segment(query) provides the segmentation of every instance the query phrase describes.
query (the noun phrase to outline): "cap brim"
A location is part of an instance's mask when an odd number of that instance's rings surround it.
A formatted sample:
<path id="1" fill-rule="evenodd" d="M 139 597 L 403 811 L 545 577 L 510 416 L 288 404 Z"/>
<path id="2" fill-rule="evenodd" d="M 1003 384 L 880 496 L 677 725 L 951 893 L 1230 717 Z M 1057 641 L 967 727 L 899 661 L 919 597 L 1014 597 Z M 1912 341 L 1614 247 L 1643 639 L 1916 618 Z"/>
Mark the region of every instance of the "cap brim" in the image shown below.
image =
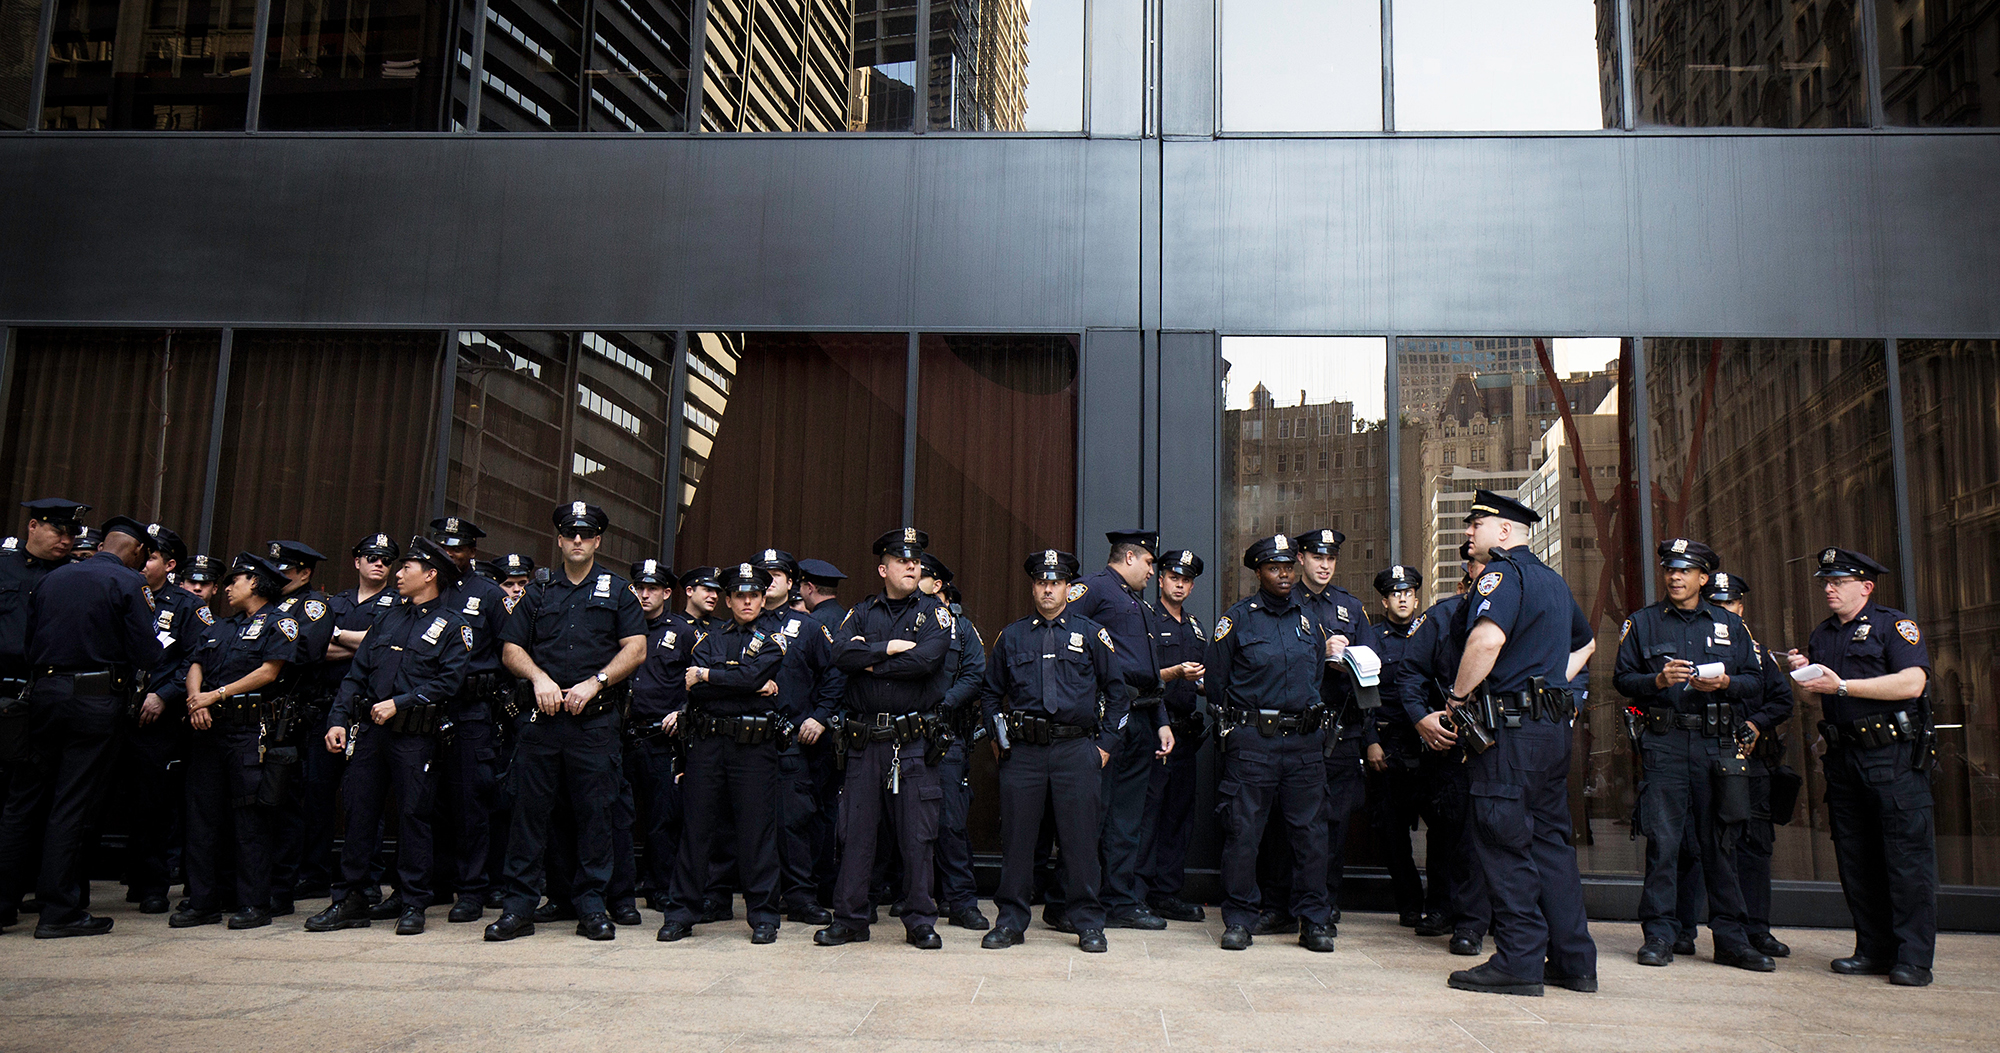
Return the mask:
<path id="1" fill-rule="evenodd" d="M 1660 566 L 1669 569 L 1686 569 L 1707 570 L 1701 564 L 1685 558 L 1675 557 L 1661 560 Z"/>
<path id="2" fill-rule="evenodd" d="M 1822 568 L 1814 572 L 1814 577 L 1869 577 L 1873 572 L 1857 568 L 1841 567 Z"/>
<path id="3" fill-rule="evenodd" d="M 925 550 L 912 546 L 898 544 L 886 547 L 879 555 L 902 558 L 919 559 Z"/>

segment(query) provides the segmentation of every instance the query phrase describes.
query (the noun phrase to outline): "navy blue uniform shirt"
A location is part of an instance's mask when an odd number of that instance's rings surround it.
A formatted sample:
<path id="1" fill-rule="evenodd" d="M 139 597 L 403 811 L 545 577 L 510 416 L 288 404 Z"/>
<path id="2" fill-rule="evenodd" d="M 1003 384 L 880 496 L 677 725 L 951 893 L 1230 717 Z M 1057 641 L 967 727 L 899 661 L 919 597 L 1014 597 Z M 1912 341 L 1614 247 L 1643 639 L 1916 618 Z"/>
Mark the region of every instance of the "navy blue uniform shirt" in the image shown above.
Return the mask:
<path id="1" fill-rule="evenodd" d="M 325 661 L 325 653 L 335 628 L 335 622 L 326 594 L 309 584 L 304 588 L 282 598 L 273 605 L 278 618 L 291 623 L 293 631 L 287 633 L 294 641 L 295 647 L 279 684 L 274 690 L 281 694 L 301 689 L 322 692 L 321 698 L 329 698 L 338 689 L 339 681 L 332 664 Z"/>
<path id="2" fill-rule="evenodd" d="M 878 713 L 902 714 L 928 710 L 940 704 L 945 686 L 937 681 L 954 638 L 951 614 L 940 601 L 917 592 L 898 600 L 888 600 L 884 594 L 873 595 L 854 607 L 832 633 L 835 665 L 847 675 L 842 707 L 849 713 L 863 715 Z M 897 639 L 913 641 L 914 648 L 889 657 L 885 645 Z"/>
<path id="3" fill-rule="evenodd" d="M 380 614 L 397 605 L 402 598 L 391 583 L 364 601 L 360 599 L 358 588 L 346 590 L 329 598 L 327 606 L 335 631 L 350 631 L 367 632 Z M 336 680 L 344 680 L 352 658 L 344 659 L 326 659 L 326 675 Z"/>
<path id="4" fill-rule="evenodd" d="M 981 693 L 982 714 L 990 722 L 1001 710 L 1003 697 L 1009 700 L 1006 710 L 1038 715 L 1060 723 L 1098 730 L 1098 748 L 1109 753 L 1119 743 L 1120 730 L 1127 721 L 1134 691 L 1117 660 L 1117 649 L 1109 630 L 1070 608 L 1049 621 L 1034 615 L 1011 624 L 996 639 Z M 1102 719 L 1099 714 L 1099 696 L 1104 699 Z"/>
<path id="5" fill-rule="evenodd" d="M 732 619 L 718 623 L 695 642 L 688 665 L 708 670 L 707 677 L 687 689 L 691 708 L 710 716 L 729 717 L 764 714 L 777 708 L 776 699 L 758 694 L 765 683 L 775 680 L 790 642 L 783 632 L 784 625 L 776 614 L 768 613 L 745 625 Z"/>
<path id="6" fill-rule="evenodd" d="M 501 636 L 510 615 L 512 604 L 504 589 L 491 580 L 475 575 L 469 575 L 445 593 L 448 604 L 472 630 L 474 645 L 467 671 L 468 676 L 503 672 L 501 660 Z"/>
<path id="7" fill-rule="evenodd" d="M 214 691 L 243 678 L 270 661 L 288 662 L 296 652 L 296 636 L 288 637 L 278 627 L 280 620 L 274 606 L 268 604 L 256 613 L 238 612 L 207 627 L 195 648 L 190 665 L 202 668 L 202 691 Z"/>
<path id="8" fill-rule="evenodd" d="M 1831 616 L 1811 632 L 1807 652 L 1810 661 L 1823 665 L 1843 679 L 1874 678 L 1917 666 L 1930 672 L 1931 661 L 1918 624 L 1903 612 L 1876 604 L 1869 600 L 1853 620 L 1843 625 L 1836 616 Z M 1836 722 L 1849 722 L 1870 716 L 1889 714 L 1914 707 L 1914 701 L 1874 700 L 1828 694 L 1820 696 L 1825 719 Z"/>
<path id="9" fill-rule="evenodd" d="M 176 585 L 171 585 L 155 596 L 156 613 L 153 628 L 162 645 L 162 654 L 148 683 L 147 691 L 158 695 L 170 710 L 185 703 L 185 671 L 189 658 L 202 632 L 213 620 L 201 598 Z"/>
<path id="10" fill-rule="evenodd" d="M 1381 660 L 1379 687 L 1381 705 L 1376 711 L 1374 719 L 1379 723 L 1408 724 L 1420 719 L 1426 712 L 1423 682 L 1428 663 L 1417 658 L 1417 649 L 1427 644 L 1421 636 L 1428 617 L 1421 613 L 1401 627 L 1388 620 L 1370 625 L 1360 643 L 1373 649 Z"/>
<path id="11" fill-rule="evenodd" d="M 9 538 L 15 547 L 0 550 L 0 674 L 25 678 L 29 594 L 40 580 L 58 566 L 68 565 L 48 562 L 30 556 L 19 541 Z"/>
<path id="12" fill-rule="evenodd" d="M 1301 591 L 1295 587 L 1290 597 L 1279 599 L 1262 590 L 1235 603 L 1218 622 L 1204 662 L 1208 697 L 1234 708 L 1265 709 L 1300 713 L 1319 703 L 1325 670 L 1325 644 L 1327 636 L 1323 626 L 1295 599 Z"/>
<path id="13" fill-rule="evenodd" d="M 837 709 L 845 686 L 845 675 L 833 665 L 830 629 L 810 614 L 787 608 L 775 613 L 785 645 L 785 657 L 779 668 L 777 679 L 780 689 L 777 708 L 797 725 L 812 718 L 825 726 Z"/>
<path id="14" fill-rule="evenodd" d="M 115 665 L 124 665 L 148 675 L 158 666 L 163 648 L 154 631 L 156 609 L 143 575 L 106 551 L 80 562 L 56 568 L 33 587 L 27 602 L 28 625 L 25 652 L 31 668 L 99 669 Z"/>
<path id="15" fill-rule="evenodd" d="M 693 621 L 680 614 L 669 613 L 649 623 L 647 656 L 632 678 L 633 688 L 631 715 L 633 722 L 657 725 L 667 714 L 684 708 L 686 697 L 685 674 L 694 645 L 701 631 Z"/>
<path id="16" fill-rule="evenodd" d="M 1790 718 L 1795 708 L 1795 701 L 1787 664 L 1776 654 L 1753 640 L 1753 647 L 1760 657 L 1762 688 L 1758 700 L 1750 704 L 1747 719 L 1757 724 L 1760 734 L 1767 734 Z"/>
<path id="17" fill-rule="evenodd" d="M 1738 616 L 1705 601 L 1683 611 L 1667 599 L 1633 612 L 1623 623 L 1613 682 L 1620 694 L 1649 708 L 1662 707 L 1697 715 L 1708 702 L 1724 700 L 1744 705 L 1762 696 L 1761 661 L 1749 632 Z M 1719 692 L 1701 692 L 1686 681 L 1660 690 L 1654 678 L 1670 660 L 1684 660 L 1700 665 L 1720 662 L 1731 679 L 1728 686 Z"/>
<path id="18" fill-rule="evenodd" d="M 961 606 L 954 604 L 949 607 L 953 614 L 954 644 L 947 657 L 946 667 L 949 683 L 943 701 L 944 708 L 954 710 L 967 705 L 978 705 L 983 692 L 987 661 L 984 644 L 975 626 L 963 618 Z"/>
<path id="19" fill-rule="evenodd" d="M 370 721 L 366 712 L 379 701 L 394 700 L 400 712 L 418 704 L 442 704 L 460 692 L 474 645 L 473 632 L 442 595 L 423 604 L 401 603 L 377 619 L 353 659 L 329 713 L 328 728 Z"/>
<path id="20" fill-rule="evenodd" d="M 1410 674 L 1405 695 L 1399 700 L 1413 724 L 1432 711 L 1443 708 L 1445 701 L 1444 693 L 1455 679 L 1464 641 L 1453 639 L 1454 626 L 1464 605 L 1464 595 L 1452 595 L 1440 600 L 1419 617 L 1413 636 L 1405 648 L 1405 664 Z"/>
<path id="21" fill-rule="evenodd" d="M 1526 690 L 1530 677 L 1543 677 L 1549 687 L 1564 687 L 1569 653 L 1586 645 L 1592 637 L 1585 617 L 1564 580 L 1523 545 L 1497 551 L 1468 598 L 1466 621 L 1468 632 L 1481 620 L 1492 620 L 1506 635 L 1506 640 L 1484 684 L 1499 693 Z"/>
<path id="22" fill-rule="evenodd" d="M 624 579 L 594 563 L 581 582 L 572 585 L 565 570 L 558 568 L 548 581 L 531 584 L 512 610 L 499 639 L 522 647 L 536 664 L 560 689 L 567 689 L 595 676 L 619 654 L 622 638 L 645 635 L 645 620 L 639 601 Z"/>
<path id="23" fill-rule="evenodd" d="M 1155 647 L 1161 669 L 1187 662 L 1205 663 L 1208 638 L 1197 615 L 1183 608 L 1183 616 L 1177 619 L 1161 604 L 1154 609 Z M 1184 719 L 1196 711 L 1201 689 L 1194 679 L 1180 678 L 1164 683 L 1163 703 L 1171 719 Z"/>
<path id="24" fill-rule="evenodd" d="M 1088 618 L 1107 629 L 1118 649 L 1120 666 L 1127 681 L 1142 700 L 1159 696 L 1161 686 L 1157 672 L 1163 666 L 1154 650 L 1152 639 L 1154 613 L 1141 594 L 1129 588 L 1115 570 L 1107 566 L 1072 583 L 1068 593 L 1068 610 L 1080 616 Z M 1159 726 L 1167 722 L 1163 705 L 1140 705 L 1144 718 Z"/>

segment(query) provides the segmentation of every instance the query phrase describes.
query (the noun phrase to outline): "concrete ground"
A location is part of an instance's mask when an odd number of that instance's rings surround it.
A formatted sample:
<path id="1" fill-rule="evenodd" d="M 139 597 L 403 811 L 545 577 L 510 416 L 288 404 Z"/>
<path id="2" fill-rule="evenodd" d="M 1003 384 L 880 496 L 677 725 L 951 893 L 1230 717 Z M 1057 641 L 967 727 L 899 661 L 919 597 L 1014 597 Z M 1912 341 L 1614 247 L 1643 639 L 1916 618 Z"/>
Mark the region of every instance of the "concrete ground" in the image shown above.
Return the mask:
<path id="1" fill-rule="evenodd" d="M 1713 965 L 1704 933 L 1700 955 L 1657 970 L 1633 964 L 1640 934 L 1633 923 L 1597 924 L 1602 992 L 1589 996 L 1552 988 L 1544 999 L 1479 995 L 1447 989 L 1445 974 L 1477 960 L 1448 956 L 1442 939 L 1419 939 L 1386 915 L 1349 915 L 1333 955 L 1313 954 L 1280 937 L 1263 937 L 1246 953 L 1218 951 L 1219 921 L 1149 933 L 1112 930 L 1110 954 L 1080 955 L 1071 939 L 1035 925 L 1023 947 L 983 952 L 976 933 L 945 927 L 943 951 L 921 952 L 902 943 L 900 923 L 885 917 L 872 942 L 833 950 L 811 946 L 808 927 L 787 924 L 775 946 L 751 946 L 742 921 L 700 927 L 697 937 L 669 946 L 654 941 L 659 915 L 610 943 L 588 943 L 560 924 L 506 945 L 481 942 L 481 925 L 448 925 L 437 907 L 428 934 L 397 938 L 388 923 L 329 935 L 301 931 L 302 912 L 259 931 L 168 930 L 163 916 L 139 916 L 116 885 L 98 885 L 94 897 L 118 925 L 104 937 L 35 942 L 27 924 L 0 935 L 0 1048 L 9 1051 L 336 1051 L 665 1049 L 670 1050 L 1055 1050 L 1168 1048 L 1474 1051 L 1771 1050 L 1996 1049 L 2000 1035 L 2000 936 L 1945 935 L 1933 987 L 1894 989 L 1882 978 L 1835 977 L 1825 963 L 1853 949 L 1847 930 L 1783 930 L 1794 951 L 1775 974 L 1752 974 Z"/>

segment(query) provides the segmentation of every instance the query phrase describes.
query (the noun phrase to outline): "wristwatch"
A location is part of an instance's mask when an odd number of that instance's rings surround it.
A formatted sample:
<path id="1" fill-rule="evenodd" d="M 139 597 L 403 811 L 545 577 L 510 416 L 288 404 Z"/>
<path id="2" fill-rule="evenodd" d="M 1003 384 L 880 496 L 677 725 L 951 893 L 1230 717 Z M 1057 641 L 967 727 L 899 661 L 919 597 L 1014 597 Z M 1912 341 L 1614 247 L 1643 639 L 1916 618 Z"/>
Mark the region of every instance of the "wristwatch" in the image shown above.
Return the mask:
<path id="1" fill-rule="evenodd" d="M 609 679 L 607 674 L 602 671 L 595 674 L 594 679 L 602 686 L 608 686 Z"/>
<path id="2" fill-rule="evenodd" d="M 1840 697 L 1846 697 L 1848 694 L 1848 682 L 1842 678 L 1838 684 L 1836 695 Z"/>

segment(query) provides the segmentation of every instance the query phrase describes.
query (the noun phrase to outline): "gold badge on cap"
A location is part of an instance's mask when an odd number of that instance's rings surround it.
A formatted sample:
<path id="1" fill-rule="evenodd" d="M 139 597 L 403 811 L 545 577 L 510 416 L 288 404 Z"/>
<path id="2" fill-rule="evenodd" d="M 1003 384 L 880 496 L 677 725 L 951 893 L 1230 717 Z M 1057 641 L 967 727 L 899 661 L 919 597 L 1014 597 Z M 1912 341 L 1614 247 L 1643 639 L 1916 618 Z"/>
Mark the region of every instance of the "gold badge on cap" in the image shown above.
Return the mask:
<path id="1" fill-rule="evenodd" d="M 1686 539 L 1675 539 L 1670 546 L 1672 551 L 1678 554 L 1685 554 L 1688 547 L 1688 543 Z"/>
<path id="2" fill-rule="evenodd" d="M 1058 550 L 1045 550 L 1044 557 L 1044 565 L 1052 567 L 1059 566 L 1060 561 Z"/>
<path id="3" fill-rule="evenodd" d="M 913 528 L 905 528 L 903 535 L 904 543 L 911 545 L 917 544 L 918 538 L 918 531 Z"/>
<path id="4" fill-rule="evenodd" d="M 269 547 L 269 556 L 274 559 L 281 558 L 282 552 L 281 546 L 274 542 Z"/>
<path id="5" fill-rule="evenodd" d="M 1821 555 L 1820 560 L 1822 564 L 1830 564 L 1836 561 L 1838 557 L 1838 550 L 1833 548 L 1827 548 Z"/>
<path id="6" fill-rule="evenodd" d="M 1284 551 L 1288 550 L 1289 539 L 1285 536 L 1281 534 L 1274 537 L 1275 550 L 1280 551 Z"/>
<path id="7" fill-rule="evenodd" d="M 577 501 L 572 503 L 572 515 L 578 517 L 583 517 L 587 515 L 587 502 Z"/>

